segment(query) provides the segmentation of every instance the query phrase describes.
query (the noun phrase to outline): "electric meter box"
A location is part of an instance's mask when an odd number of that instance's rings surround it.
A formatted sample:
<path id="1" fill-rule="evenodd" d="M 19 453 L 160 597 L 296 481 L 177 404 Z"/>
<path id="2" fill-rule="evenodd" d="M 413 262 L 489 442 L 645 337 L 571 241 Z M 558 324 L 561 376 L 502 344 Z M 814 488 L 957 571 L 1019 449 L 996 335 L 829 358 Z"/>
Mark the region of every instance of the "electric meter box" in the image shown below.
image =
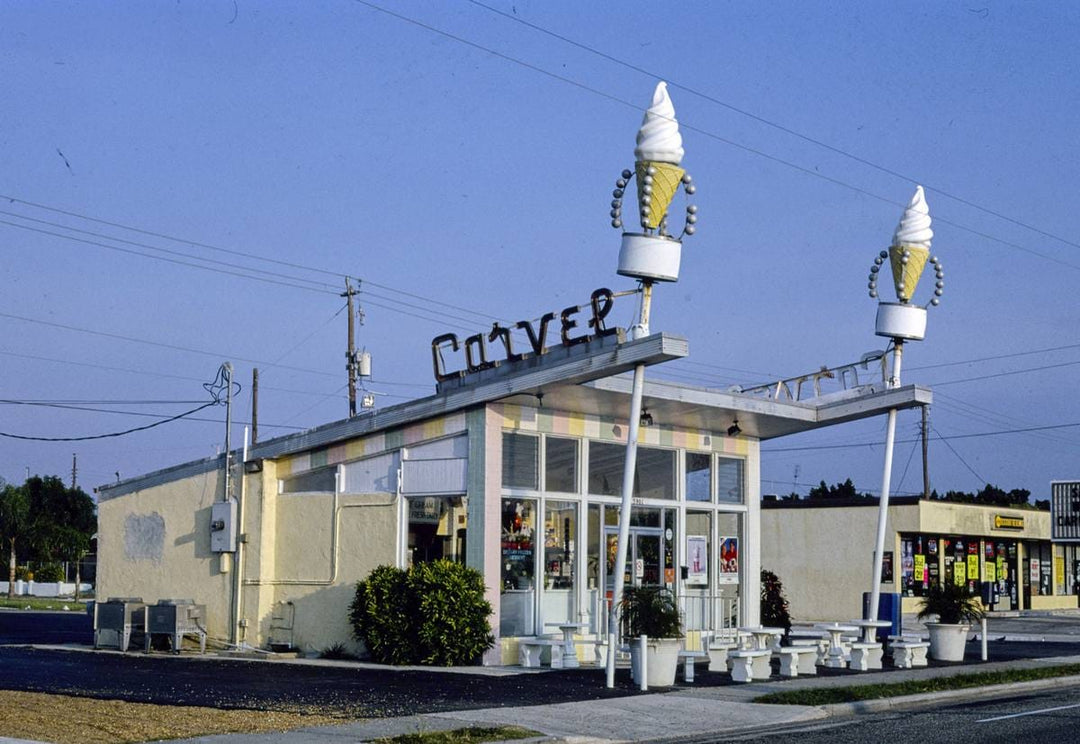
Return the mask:
<path id="1" fill-rule="evenodd" d="M 226 501 L 216 502 L 212 505 L 210 525 L 210 545 L 211 551 L 216 553 L 235 552 L 237 541 L 237 501 L 230 499 Z"/>

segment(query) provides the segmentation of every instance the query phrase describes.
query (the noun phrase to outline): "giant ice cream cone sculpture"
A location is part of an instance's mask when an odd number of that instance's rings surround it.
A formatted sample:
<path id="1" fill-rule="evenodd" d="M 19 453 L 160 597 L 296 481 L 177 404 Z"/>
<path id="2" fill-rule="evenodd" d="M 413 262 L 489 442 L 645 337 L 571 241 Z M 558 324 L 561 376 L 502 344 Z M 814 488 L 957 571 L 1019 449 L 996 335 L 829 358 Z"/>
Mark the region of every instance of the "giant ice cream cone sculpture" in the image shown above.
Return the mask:
<path id="1" fill-rule="evenodd" d="M 889 257 L 898 299 L 903 303 L 909 302 L 914 292 L 930 254 L 930 246 L 933 232 L 930 227 L 931 221 L 923 189 L 920 184 L 916 190 L 899 223 L 894 234 L 893 244 L 889 249 Z"/>
<path id="2" fill-rule="evenodd" d="M 631 178 L 635 178 L 637 189 L 637 209 L 642 233 L 624 232 L 618 273 L 648 281 L 677 281 L 680 255 L 680 237 L 694 234 L 698 207 L 688 204 L 682 234 L 675 238 L 668 230 L 668 211 L 679 186 L 688 196 L 696 191 L 691 178 L 680 166 L 684 152 L 673 105 L 667 91 L 666 83 L 660 82 L 655 89 L 651 104 L 645 113 L 636 141 L 634 171 L 624 169 L 613 193 L 611 216 L 613 228 L 621 228 L 623 199 Z"/>
<path id="3" fill-rule="evenodd" d="M 651 105 L 646 112 L 637 136 L 637 145 L 635 149 L 635 167 L 642 226 L 647 229 L 658 229 L 664 221 L 671 202 L 686 173 L 680 166 L 684 152 L 673 105 L 667 91 L 666 82 L 660 82 L 655 89 Z"/>
<path id="4" fill-rule="evenodd" d="M 894 288 L 899 302 L 891 303 L 883 301 L 878 304 L 877 335 L 898 339 L 921 340 L 925 332 L 926 320 L 926 307 L 912 304 L 912 298 L 927 263 L 935 266 L 936 282 L 929 305 L 938 305 L 943 292 L 944 280 L 943 266 L 937 257 L 929 255 L 933 234 L 929 212 L 922 186 L 917 187 L 894 233 L 892 244 L 887 251 L 882 250 L 870 270 L 869 291 L 871 297 L 876 298 L 879 275 L 885 261 L 889 260 Z"/>

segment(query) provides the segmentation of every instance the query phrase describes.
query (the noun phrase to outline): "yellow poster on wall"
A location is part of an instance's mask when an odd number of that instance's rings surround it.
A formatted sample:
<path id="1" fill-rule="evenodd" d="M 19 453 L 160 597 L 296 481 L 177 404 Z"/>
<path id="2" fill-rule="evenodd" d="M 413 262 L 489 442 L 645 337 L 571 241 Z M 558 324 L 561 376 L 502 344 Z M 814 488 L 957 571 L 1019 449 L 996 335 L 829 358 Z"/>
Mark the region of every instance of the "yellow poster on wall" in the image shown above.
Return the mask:
<path id="1" fill-rule="evenodd" d="M 962 562 L 956 562 L 954 565 L 954 582 L 958 585 L 963 585 L 967 582 L 966 569 L 966 565 Z"/>
<path id="2" fill-rule="evenodd" d="M 992 562 L 987 562 L 985 565 L 985 573 L 984 580 L 989 583 L 992 583 L 996 581 L 996 577 L 995 564 Z"/>
<path id="3" fill-rule="evenodd" d="M 914 559 L 913 578 L 915 582 L 920 583 L 924 582 L 925 570 L 925 562 L 926 560 L 924 555 L 915 555 Z"/>
<path id="4" fill-rule="evenodd" d="M 973 580 L 978 580 L 979 576 L 979 556 L 976 554 L 969 554 L 967 557 L 967 578 Z"/>
<path id="5" fill-rule="evenodd" d="M 1055 587 L 1061 588 L 1062 592 L 1064 590 L 1065 580 L 1065 562 L 1064 557 L 1059 556 L 1055 556 L 1054 561 L 1054 577 Z"/>

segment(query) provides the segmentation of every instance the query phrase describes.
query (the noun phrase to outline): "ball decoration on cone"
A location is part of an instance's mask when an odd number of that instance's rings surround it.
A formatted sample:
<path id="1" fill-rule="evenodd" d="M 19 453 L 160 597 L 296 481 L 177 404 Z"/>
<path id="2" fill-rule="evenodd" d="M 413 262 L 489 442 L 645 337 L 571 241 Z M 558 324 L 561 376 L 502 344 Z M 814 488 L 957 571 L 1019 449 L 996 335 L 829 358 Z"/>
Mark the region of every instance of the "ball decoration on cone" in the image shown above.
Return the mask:
<path id="1" fill-rule="evenodd" d="M 624 232 L 618 273 L 648 281 L 677 281 L 682 237 L 695 233 L 698 209 L 694 204 L 687 204 L 682 232 L 674 237 L 669 230 L 669 208 L 680 187 L 688 197 L 696 191 L 691 177 L 681 166 L 684 151 L 674 110 L 665 82 L 659 82 L 637 136 L 634 170 L 624 170 L 616 183 L 611 210 L 611 225 L 618 230 L 623 227 L 623 209 L 624 197 L 632 179 L 636 181 L 637 200 L 635 216 L 643 232 Z"/>
<path id="2" fill-rule="evenodd" d="M 890 248 L 879 253 L 870 269 L 868 289 L 870 298 L 878 298 L 878 286 L 883 265 L 888 260 L 892 276 L 892 282 L 898 302 L 894 303 L 882 301 L 878 304 L 877 335 L 908 340 L 922 340 L 925 334 L 927 305 L 919 306 L 911 302 L 926 265 L 928 261 L 935 269 L 935 286 L 928 305 L 938 306 L 944 290 L 944 267 L 937 256 L 931 256 L 930 249 L 933 232 L 923 187 L 918 185 L 896 229 Z"/>

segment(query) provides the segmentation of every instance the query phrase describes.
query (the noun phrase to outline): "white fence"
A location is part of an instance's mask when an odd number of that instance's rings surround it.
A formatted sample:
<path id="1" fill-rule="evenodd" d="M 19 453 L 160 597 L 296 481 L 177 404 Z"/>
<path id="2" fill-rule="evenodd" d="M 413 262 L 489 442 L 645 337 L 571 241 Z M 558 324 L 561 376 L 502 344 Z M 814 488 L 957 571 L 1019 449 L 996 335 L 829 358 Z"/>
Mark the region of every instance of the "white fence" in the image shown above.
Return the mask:
<path id="1" fill-rule="evenodd" d="M 31 596 L 47 598 L 73 596 L 75 592 L 75 584 L 66 582 L 41 582 L 16 580 L 14 594 L 18 596 Z M 10 582 L 0 580 L 0 596 L 7 596 Z M 92 584 L 82 583 L 80 587 L 80 593 L 90 592 L 93 588 Z"/>

